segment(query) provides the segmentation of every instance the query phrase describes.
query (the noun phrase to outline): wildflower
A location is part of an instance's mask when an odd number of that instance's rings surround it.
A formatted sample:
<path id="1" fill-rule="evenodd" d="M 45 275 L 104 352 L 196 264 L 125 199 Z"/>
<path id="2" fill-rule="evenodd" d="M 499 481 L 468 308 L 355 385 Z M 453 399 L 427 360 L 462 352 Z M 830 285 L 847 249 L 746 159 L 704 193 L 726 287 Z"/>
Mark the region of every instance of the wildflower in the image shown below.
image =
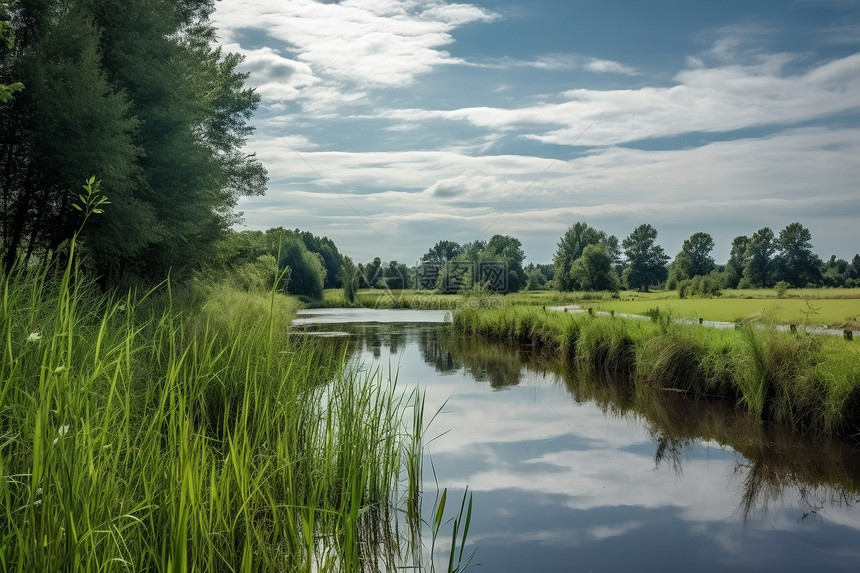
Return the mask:
<path id="1" fill-rule="evenodd" d="M 42 335 L 38 332 L 31 332 L 27 338 L 28 343 L 29 342 L 35 342 L 39 341 L 42 337 Z"/>

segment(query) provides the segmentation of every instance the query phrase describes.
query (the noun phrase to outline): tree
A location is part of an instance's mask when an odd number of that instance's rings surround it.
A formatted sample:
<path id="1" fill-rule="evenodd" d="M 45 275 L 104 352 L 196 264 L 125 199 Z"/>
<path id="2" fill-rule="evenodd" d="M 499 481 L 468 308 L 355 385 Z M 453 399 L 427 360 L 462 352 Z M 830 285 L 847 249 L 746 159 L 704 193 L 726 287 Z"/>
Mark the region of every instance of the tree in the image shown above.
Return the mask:
<path id="1" fill-rule="evenodd" d="M 773 258 L 776 247 L 773 230 L 766 227 L 755 232 L 748 243 L 745 254 L 746 264 L 743 270 L 743 278 L 739 286 L 743 288 L 768 288 L 774 285 Z"/>
<path id="2" fill-rule="evenodd" d="M 97 272 L 106 277 L 129 273 L 160 278 L 172 267 L 175 276 L 213 255 L 217 241 L 237 219 L 232 210 L 240 196 L 264 192 L 266 171 L 255 157 L 240 150 L 252 128 L 247 123 L 260 98 L 242 85 L 248 75 L 235 71 L 242 58 L 214 47 L 215 32 L 208 20 L 214 5 L 208 0 L 23 0 L 13 14 L 16 29 L 15 48 L 0 64 L 1 81 L 6 82 L 6 72 L 20 78 L 28 87 L 0 109 L 0 169 L 3 198 L 2 253 L 6 262 L 38 252 L 48 260 L 79 225 L 75 214 L 69 215 L 68 202 L 82 180 L 95 174 L 111 199 L 111 211 L 85 229 L 82 244 Z"/>
<path id="3" fill-rule="evenodd" d="M 461 250 L 461 246 L 456 242 L 445 240 L 437 242 L 421 259 L 421 263 L 438 264 L 440 267 L 459 254 Z"/>
<path id="4" fill-rule="evenodd" d="M 796 287 L 803 287 L 809 284 L 819 284 L 821 280 L 821 260 L 812 251 L 811 232 L 799 223 L 794 222 L 788 225 L 781 231 L 775 245 L 779 251 L 775 258 L 775 265 L 777 278 L 787 282 Z"/>
<path id="5" fill-rule="evenodd" d="M 571 274 L 571 268 L 574 262 L 581 257 L 586 246 L 602 243 L 606 245 L 611 258 L 616 262 L 619 258 L 618 239 L 613 236 L 607 236 L 605 232 L 593 228 L 583 222 L 577 222 L 564 233 L 557 246 L 553 261 L 556 280 L 556 289 L 563 291 L 573 291 L 580 287 Z"/>
<path id="6" fill-rule="evenodd" d="M 586 246 L 581 257 L 574 262 L 571 268 L 571 275 L 581 289 L 593 291 L 617 291 L 619 286 L 618 278 L 613 267 L 613 262 L 606 245 L 602 244 L 592 244 Z"/>
<path id="7" fill-rule="evenodd" d="M 743 271 L 747 263 L 747 248 L 750 241 L 749 237 L 743 235 L 734 238 L 732 244 L 729 261 L 727 262 L 725 272 L 725 278 L 726 288 L 737 288 L 739 283 L 743 276 Z"/>
<path id="8" fill-rule="evenodd" d="M 280 251 L 279 269 L 285 273 L 283 281 L 283 290 L 288 293 L 305 296 L 316 299 L 323 298 L 325 269 L 320 255 L 309 251 L 301 240 L 293 235 L 289 235 L 284 238 Z"/>
<path id="9" fill-rule="evenodd" d="M 526 279 L 522 264 L 525 258 L 521 241 L 511 236 L 498 234 L 493 236 L 487 244 L 486 248 L 479 257 L 479 264 L 476 270 L 480 275 L 476 278 L 482 283 L 488 282 L 491 289 L 497 292 L 517 292 L 526 286 Z M 505 272 L 505 281 L 494 280 L 496 272 Z"/>
<path id="10" fill-rule="evenodd" d="M 0 0 L 0 49 L 12 50 L 14 43 L 14 34 L 10 31 L 9 10 L 11 3 L 4 0 Z M 5 103 L 11 100 L 14 93 L 25 88 L 21 82 L 13 82 L 8 84 L 4 83 L 0 83 L 0 104 Z"/>
<path id="11" fill-rule="evenodd" d="M 656 244 L 657 230 L 649 224 L 643 224 L 636 228 L 622 243 L 628 266 L 626 273 L 628 287 L 647 292 L 650 286 L 663 282 L 666 278 L 667 272 L 666 264 L 669 259 L 662 247 Z"/>

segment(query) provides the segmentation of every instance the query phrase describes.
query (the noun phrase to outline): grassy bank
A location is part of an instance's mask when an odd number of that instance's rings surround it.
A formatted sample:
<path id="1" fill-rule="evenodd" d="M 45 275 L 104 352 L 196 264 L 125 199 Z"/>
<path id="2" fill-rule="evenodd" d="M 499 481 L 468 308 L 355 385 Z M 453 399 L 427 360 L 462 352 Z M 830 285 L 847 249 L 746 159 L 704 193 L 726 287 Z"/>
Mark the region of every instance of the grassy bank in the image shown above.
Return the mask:
<path id="1" fill-rule="evenodd" d="M 753 290 L 725 290 L 721 297 L 708 299 L 696 298 L 679 299 L 677 290 L 644 293 L 623 291 L 614 296 L 610 293 L 542 291 L 525 291 L 496 297 L 496 306 L 551 306 L 576 304 L 606 311 L 613 310 L 620 313 L 642 314 L 654 308 L 671 313 L 677 318 L 702 318 L 715 321 L 736 322 L 750 319 L 781 324 L 822 325 L 860 329 L 860 289 L 791 289 L 781 299 L 773 289 Z M 476 297 L 457 294 L 447 295 L 425 290 L 399 290 L 367 289 L 358 291 L 355 303 L 348 304 L 341 289 L 329 289 L 318 306 L 341 307 L 441 309 L 451 310 L 462 307 L 475 306 Z"/>
<path id="2" fill-rule="evenodd" d="M 748 326 L 739 330 L 719 330 L 693 325 L 676 324 L 667 318 L 650 321 L 629 320 L 551 312 L 532 307 L 509 307 L 498 309 L 462 309 L 454 314 L 453 327 L 460 333 L 534 347 L 560 356 L 572 366 L 627 376 L 636 385 L 660 390 L 681 392 L 694 396 L 712 396 L 729 400 L 765 421 L 775 421 L 801 430 L 852 436 L 860 432 L 860 345 L 834 337 L 794 334 Z"/>
<path id="3" fill-rule="evenodd" d="M 416 461 L 418 434 L 405 430 L 402 418 L 409 406 L 380 378 L 343 372 L 344 350 L 337 341 L 295 341 L 286 330 L 298 303 L 280 295 L 253 295 L 218 287 L 174 294 L 166 284 L 156 292 L 100 294 L 67 269 L 65 274 L 13 272 L 3 280 L 0 298 L 0 564 L 4 571 L 100 570 L 227 571 L 364 571 L 391 545 L 392 504 L 399 479 Z"/>

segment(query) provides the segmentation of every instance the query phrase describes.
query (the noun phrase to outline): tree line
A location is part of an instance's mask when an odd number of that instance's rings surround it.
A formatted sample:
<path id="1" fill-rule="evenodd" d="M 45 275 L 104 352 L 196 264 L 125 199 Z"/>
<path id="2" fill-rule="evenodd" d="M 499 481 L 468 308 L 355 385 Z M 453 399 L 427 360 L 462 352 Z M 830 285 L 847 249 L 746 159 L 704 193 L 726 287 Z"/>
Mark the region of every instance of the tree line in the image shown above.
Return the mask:
<path id="1" fill-rule="evenodd" d="M 162 279 L 170 271 L 175 276 L 187 274 L 215 255 L 216 244 L 238 220 L 233 208 L 240 196 L 263 194 L 267 181 L 267 172 L 255 156 L 241 150 L 252 129 L 248 122 L 259 101 L 259 95 L 244 86 L 247 75 L 236 70 L 242 58 L 215 47 L 215 31 L 210 22 L 215 0 L 19 0 L 0 4 L 3 43 L 0 47 L 0 196 L 0 261 L 7 270 L 14 264 L 46 264 L 63 255 L 65 245 L 81 225 L 83 216 L 72 208 L 83 182 L 94 176 L 111 203 L 104 215 L 89 220 L 77 241 L 92 272 L 108 283 L 125 277 Z"/>
<path id="2" fill-rule="evenodd" d="M 640 225 L 620 243 L 617 238 L 579 222 L 569 228 L 559 241 L 552 268 L 553 273 L 551 285 L 562 291 L 585 290 L 616 290 L 620 287 L 643 291 L 653 288 L 677 289 L 682 297 L 689 295 L 713 296 L 723 289 L 771 288 L 779 285 L 783 288 L 860 286 L 860 255 L 855 255 L 850 262 L 833 256 L 825 263 L 813 251 L 811 232 L 799 222 L 789 224 L 777 234 L 766 226 L 749 236 L 738 236 L 733 241 L 729 259 L 725 265 L 718 265 L 711 254 L 716 244 L 710 234 L 698 231 L 684 241 L 680 251 L 672 260 L 657 242 L 657 230 L 649 224 Z"/>

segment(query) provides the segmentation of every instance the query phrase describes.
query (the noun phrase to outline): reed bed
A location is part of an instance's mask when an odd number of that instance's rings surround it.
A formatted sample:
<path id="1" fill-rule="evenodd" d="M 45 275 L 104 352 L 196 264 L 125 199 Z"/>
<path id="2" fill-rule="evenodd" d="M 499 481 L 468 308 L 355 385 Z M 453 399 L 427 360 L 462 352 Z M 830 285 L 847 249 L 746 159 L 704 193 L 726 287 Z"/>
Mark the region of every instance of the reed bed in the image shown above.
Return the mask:
<path id="1" fill-rule="evenodd" d="M 860 345 L 833 337 L 777 331 L 773 328 L 747 325 L 737 330 L 720 330 L 694 325 L 677 324 L 670 320 L 645 321 L 547 311 L 533 307 L 509 307 L 500 309 L 460 309 L 453 314 L 453 329 L 463 334 L 530 346 L 562 357 L 570 367 L 583 368 L 593 372 L 620 374 L 639 387 L 680 392 L 695 397 L 713 397 L 729 400 L 766 422 L 771 421 L 791 426 L 798 431 L 860 437 Z"/>
<path id="2" fill-rule="evenodd" d="M 421 401 L 400 395 L 392 382 L 344 368 L 346 350 L 332 341 L 293 341 L 286 330 L 297 304 L 281 295 L 241 293 L 217 287 L 191 295 L 176 293 L 167 284 L 153 291 L 103 294 L 83 280 L 70 265 L 66 269 L 12 270 L 3 277 L 0 311 L 0 566 L 4 571 L 109 570 L 212 571 L 365 571 L 388 567 L 398 546 L 392 523 L 400 476 L 413 471 L 420 448 L 420 425 L 408 429 L 402 418 Z M 417 495 L 421 488 L 412 483 L 405 495 Z"/>

